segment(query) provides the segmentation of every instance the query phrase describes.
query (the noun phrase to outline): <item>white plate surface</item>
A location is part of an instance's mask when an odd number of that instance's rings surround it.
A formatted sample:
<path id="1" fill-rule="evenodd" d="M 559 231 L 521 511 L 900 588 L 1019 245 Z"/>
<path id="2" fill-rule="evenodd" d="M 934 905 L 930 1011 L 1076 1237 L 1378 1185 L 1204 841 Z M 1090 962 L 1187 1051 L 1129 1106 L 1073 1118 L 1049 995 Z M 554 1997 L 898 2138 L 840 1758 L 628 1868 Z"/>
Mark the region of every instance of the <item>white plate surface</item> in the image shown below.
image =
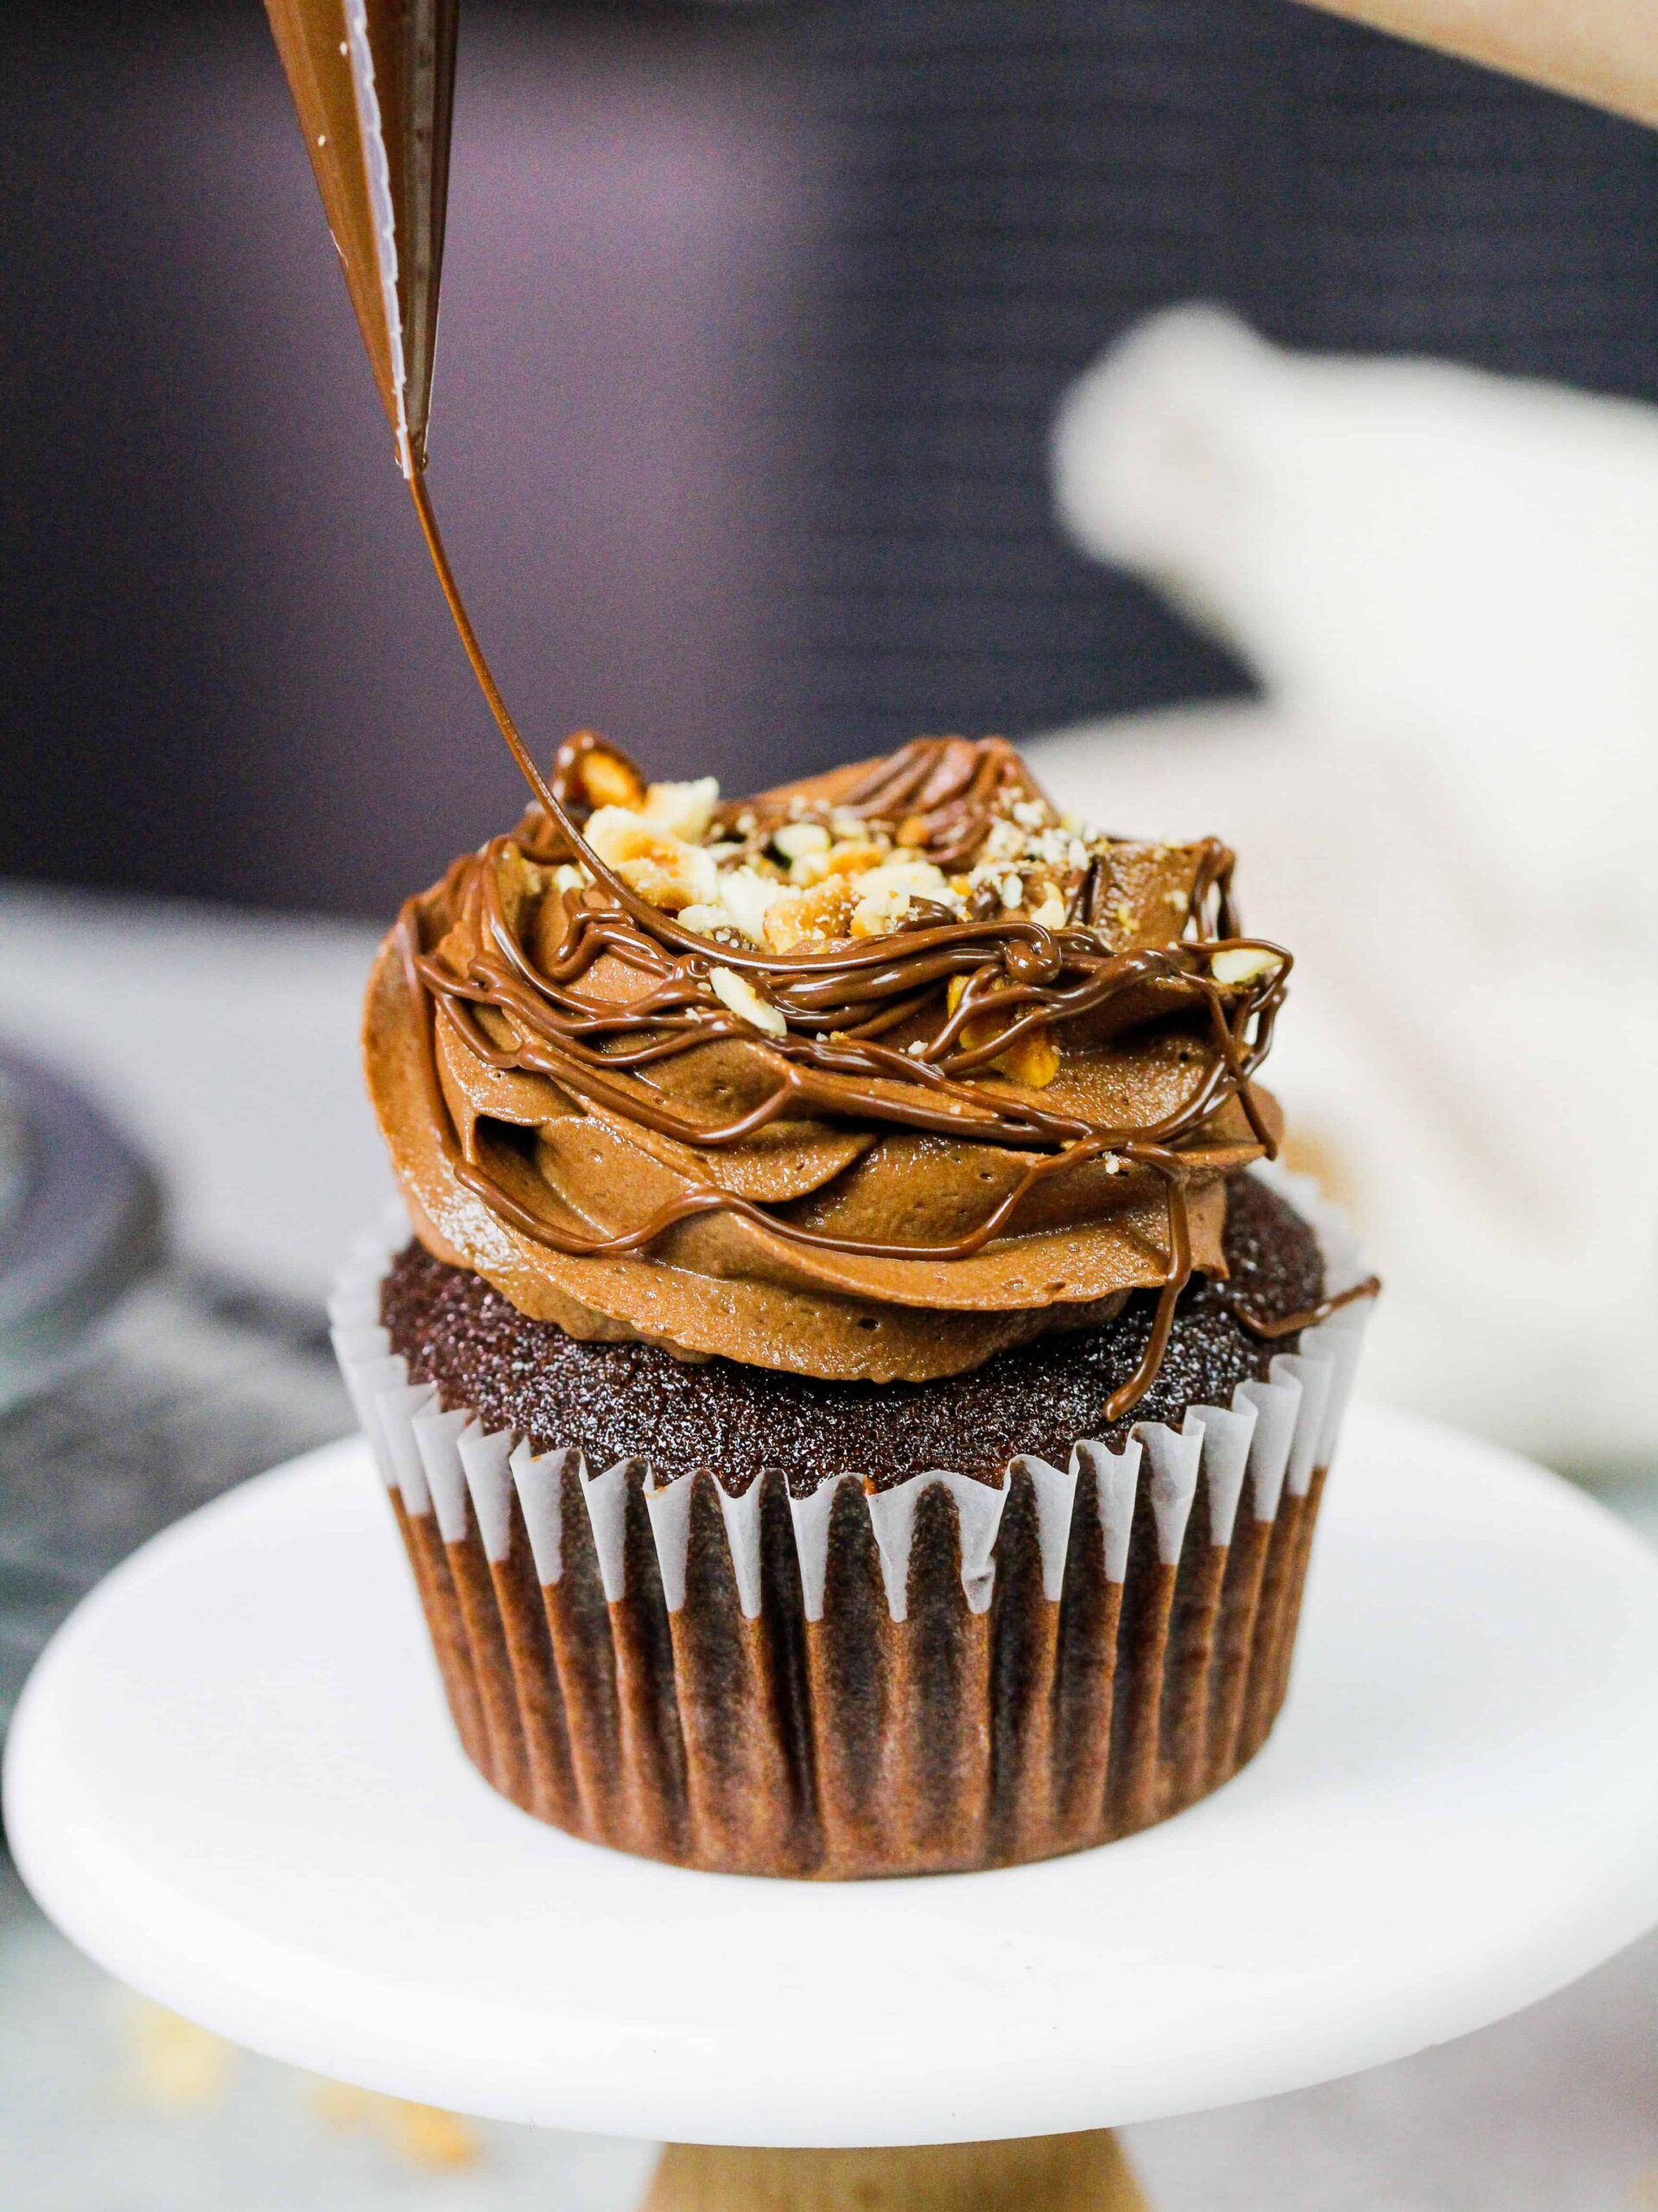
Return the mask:
<path id="1" fill-rule="evenodd" d="M 19 1866 L 44 1907 L 94 1958 L 147 1993 L 251 2047 L 377 2088 L 499 2118 L 680 2139 L 821 2145 L 963 2139 L 1119 2123 L 1282 2091 L 1395 2056 L 1491 2021 L 1580 1974 L 1658 1920 L 1658 1562 L 1612 1518 L 1555 1479 L 1493 1448 L 1397 1414 L 1357 1408 L 1324 1512 L 1293 1699 L 1267 1751 L 1225 1790 L 1162 1827 L 1101 1850 L 1023 1870 L 837 1887 L 685 1873 L 572 1841 L 518 1814 L 473 1776 L 450 1735 L 401 1550 L 364 1448 L 349 1441 L 264 1477 L 161 1536 L 107 1580 L 61 1630 L 26 1691 L 8 1754 L 6 1815 Z"/>

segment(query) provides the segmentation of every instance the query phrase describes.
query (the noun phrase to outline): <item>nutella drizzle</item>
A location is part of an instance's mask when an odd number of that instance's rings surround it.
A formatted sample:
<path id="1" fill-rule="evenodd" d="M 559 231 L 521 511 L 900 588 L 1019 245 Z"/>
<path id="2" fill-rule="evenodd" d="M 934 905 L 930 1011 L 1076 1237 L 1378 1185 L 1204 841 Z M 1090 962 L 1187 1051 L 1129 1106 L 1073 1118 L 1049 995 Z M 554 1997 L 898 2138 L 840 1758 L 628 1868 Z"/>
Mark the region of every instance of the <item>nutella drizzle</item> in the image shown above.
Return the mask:
<path id="1" fill-rule="evenodd" d="M 1341 1292 L 1326 1296 L 1316 1303 L 1283 1317 L 1271 1318 L 1261 1315 L 1236 1297 L 1224 1297 L 1223 1302 L 1233 1319 L 1249 1333 L 1263 1340 L 1276 1341 L 1323 1323 L 1336 1313 L 1361 1300 L 1376 1297 L 1382 1290 L 1381 1278 L 1374 1273 Z"/>
<path id="2" fill-rule="evenodd" d="M 1151 1338 L 1135 1372 L 1109 1400 L 1104 1418 L 1119 1420 L 1154 1381 L 1191 1262 L 1189 1211 L 1179 1173 L 1217 1112 L 1236 1097 L 1265 1153 L 1275 1148 L 1250 1083 L 1266 1053 L 1292 962 L 1280 949 L 1239 936 L 1230 896 L 1233 855 L 1217 840 L 1204 843 L 1185 914 L 1170 944 L 1113 950 L 1098 927 L 1097 862 L 1082 892 L 1083 919 L 1051 929 L 1014 912 L 962 919 L 932 907 L 886 935 L 788 956 L 698 934 L 644 900 L 600 861 L 579 828 L 581 762 L 599 750 L 637 779 L 626 758 L 585 731 L 562 747 L 548 779 L 529 773 L 538 803 L 516 833 L 455 862 L 443 887 L 449 916 L 467 921 L 480 948 L 459 973 L 423 945 L 417 901 L 399 916 L 398 940 L 407 980 L 422 1009 L 422 1063 L 434 1121 L 458 1181 L 525 1236 L 571 1257 L 611 1256 L 645 1250 L 677 1224 L 715 1211 L 734 1214 L 793 1243 L 848 1255 L 949 1263 L 970 1257 L 1002 1232 L 1041 1180 L 1091 1160 L 1151 1172 L 1166 1191 L 1168 1251 Z M 718 1149 L 743 1143 L 785 1115 L 875 1122 L 1032 1154 L 1024 1172 L 970 1231 L 937 1246 L 854 1238 L 800 1225 L 713 1184 L 689 1187 L 633 1230 L 594 1237 L 556 1226 L 524 1205 L 455 1137 L 436 1073 L 434 1034 L 440 1021 L 486 1066 L 532 1073 L 683 1144 Z M 1168 1003 L 1201 1011 L 1213 1051 L 1186 1101 L 1154 1123 L 1115 1128 L 970 1082 L 1026 1037 L 1149 988 Z M 875 765 L 835 801 L 836 810 L 892 828 L 939 865 L 960 866 L 978 849 L 1021 774 L 1016 753 L 999 740 L 920 739 Z M 663 1061 L 733 1038 L 760 1052 L 772 1081 L 760 1102 L 722 1124 L 689 1120 L 651 1088 L 648 1071 Z M 564 901 L 563 931 L 551 958 L 538 965 L 505 913 L 497 871 L 515 844 L 541 865 L 576 858 L 594 881 Z M 757 1031 L 729 1011 L 708 980 L 714 966 L 741 969 L 788 1025 L 783 1037 Z M 601 955 L 617 958 L 648 981 L 642 995 L 619 1004 L 584 996 L 579 986 Z M 1246 948 L 1272 956 L 1249 983 L 1223 987 L 1210 973 L 1217 952 Z M 1237 1310 L 1242 1325 L 1276 1337 L 1311 1324 L 1373 1287 L 1367 1284 L 1280 1324 Z M 903 1052 L 881 1041 L 886 1032 L 931 1009 L 932 1033 Z M 478 1015 L 487 1008 L 511 1039 L 498 1044 Z M 947 988 L 957 976 L 966 983 L 953 1009 Z"/>

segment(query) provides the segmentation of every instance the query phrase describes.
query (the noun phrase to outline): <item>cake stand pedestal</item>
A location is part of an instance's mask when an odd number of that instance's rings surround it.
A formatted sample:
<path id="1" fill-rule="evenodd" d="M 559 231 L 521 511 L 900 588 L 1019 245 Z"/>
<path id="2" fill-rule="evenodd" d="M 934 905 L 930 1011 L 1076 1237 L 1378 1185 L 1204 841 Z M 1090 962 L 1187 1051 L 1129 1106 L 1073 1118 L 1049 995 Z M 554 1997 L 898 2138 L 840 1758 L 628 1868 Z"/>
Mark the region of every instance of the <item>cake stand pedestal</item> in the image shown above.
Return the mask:
<path id="1" fill-rule="evenodd" d="M 164 1533 L 105 1580 L 59 1633 L 27 1688 L 8 1750 L 5 1813 L 18 1866 L 47 1912 L 97 1961 L 149 1995 L 246 2046 L 365 2087 L 477 2114 L 711 2147 L 670 2150 L 649 2200 L 654 2212 L 894 2212 L 899 2206 L 1125 2212 L 1138 2198 L 1105 2126 L 1286 2091 L 1403 2055 L 1491 2022 L 1589 1970 L 1658 1921 L 1658 1560 L 1621 1524 L 1562 1483 L 1493 1448 L 1403 1416 L 1356 1408 L 1325 1502 L 1291 1700 L 1266 1750 L 1228 1787 L 1167 1824 L 1098 1851 L 1007 1872 L 839 1885 L 689 1873 L 576 1842 L 527 1818 L 481 1783 L 453 1740 L 404 1563 L 365 1447 L 353 1440 L 257 1479 Z"/>
<path id="2" fill-rule="evenodd" d="M 1146 2201 L 1111 2131 L 1098 2131 L 987 2143 L 861 2150 L 786 2150 L 676 2145 L 667 2148 L 640 2212 L 1147 2212 Z"/>

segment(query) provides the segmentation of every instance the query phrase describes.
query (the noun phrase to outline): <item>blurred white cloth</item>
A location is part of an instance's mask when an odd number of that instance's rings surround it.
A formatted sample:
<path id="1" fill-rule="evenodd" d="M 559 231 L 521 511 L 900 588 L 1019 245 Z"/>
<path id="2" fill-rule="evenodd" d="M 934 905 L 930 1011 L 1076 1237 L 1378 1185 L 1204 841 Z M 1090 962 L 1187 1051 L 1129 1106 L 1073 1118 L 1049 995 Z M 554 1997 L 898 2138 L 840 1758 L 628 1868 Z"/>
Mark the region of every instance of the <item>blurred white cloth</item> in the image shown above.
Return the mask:
<path id="1" fill-rule="evenodd" d="M 1068 737 L 1047 751 L 1043 768 L 1073 802 L 1125 830 L 1219 833 L 1237 847 L 1249 925 L 1290 944 L 1299 964 L 1274 1067 L 1288 1103 L 1345 1185 L 1389 1279 L 1369 1378 L 1389 1394 L 1578 1466 L 1649 1458 L 1658 1446 L 1658 1147 L 1648 1132 L 1658 1053 L 1658 413 L 1426 362 L 1325 360 L 1282 353 L 1219 311 L 1185 308 L 1154 319 L 1115 348 L 1068 395 L 1055 438 L 1060 511 L 1089 550 L 1143 572 L 1242 652 L 1267 688 L 1267 708 L 1197 722 L 1208 736 Z"/>

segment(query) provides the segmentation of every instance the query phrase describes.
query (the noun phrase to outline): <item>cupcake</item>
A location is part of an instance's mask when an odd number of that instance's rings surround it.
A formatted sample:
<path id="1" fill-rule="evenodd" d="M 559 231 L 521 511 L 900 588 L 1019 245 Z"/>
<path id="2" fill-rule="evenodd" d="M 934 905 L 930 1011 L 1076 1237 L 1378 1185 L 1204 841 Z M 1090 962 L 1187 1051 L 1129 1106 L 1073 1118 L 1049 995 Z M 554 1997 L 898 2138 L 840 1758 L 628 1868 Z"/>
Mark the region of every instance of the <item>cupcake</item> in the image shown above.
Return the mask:
<path id="1" fill-rule="evenodd" d="M 1006 743 L 941 739 L 734 802 L 712 780 L 649 785 L 626 756 L 586 733 L 562 748 L 541 804 L 404 908 L 373 969 L 365 1022 L 367 1077 L 408 1215 L 355 1252 L 334 1300 L 336 1345 L 403 1534 L 461 1744 L 485 1778 L 527 1812 L 582 1838 L 693 1867 L 829 1878 L 1011 1865 L 1105 1842 L 1179 1811 L 1236 1773 L 1263 1742 L 1284 1698 L 1313 1526 L 1373 1283 L 1314 1192 L 1272 1168 L 1280 1116 L 1257 1077 L 1291 971 L 1288 954 L 1238 929 L 1227 849 L 1108 837 L 1057 811 Z"/>

